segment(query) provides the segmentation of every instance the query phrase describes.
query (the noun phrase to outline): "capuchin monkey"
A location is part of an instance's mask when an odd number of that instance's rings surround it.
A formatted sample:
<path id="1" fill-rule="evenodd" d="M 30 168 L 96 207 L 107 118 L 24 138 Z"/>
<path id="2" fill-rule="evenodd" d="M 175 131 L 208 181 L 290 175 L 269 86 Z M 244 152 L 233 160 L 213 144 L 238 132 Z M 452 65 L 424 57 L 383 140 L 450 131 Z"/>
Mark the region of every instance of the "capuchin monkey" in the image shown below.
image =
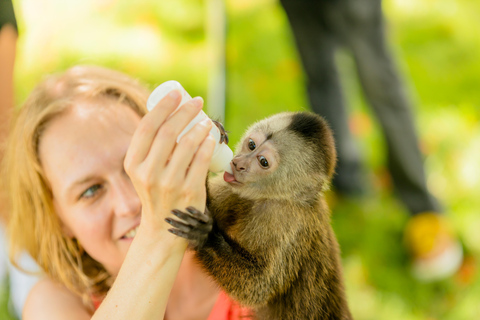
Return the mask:
<path id="1" fill-rule="evenodd" d="M 278 114 L 258 122 L 249 128 L 237 147 L 235 156 L 231 162 L 233 175 L 226 172 L 223 176 L 216 176 L 208 181 L 207 211 L 203 213 L 190 206 L 186 211 L 172 210 L 173 214 L 180 219 L 166 218 L 173 227 L 170 232 L 188 239 L 201 265 L 232 298 L 255 312 L 254 319 L 268 320 L 339 319 L 352 319 L 345 297 L 338 244 L 330 223 L 330 213 L 324 198 L 324 191 L 328 189 L 335 168 L 336 154 L 332 133 L 325 121 L 317 114 L 302 112 L 292 113 L 288 112 Z"/>

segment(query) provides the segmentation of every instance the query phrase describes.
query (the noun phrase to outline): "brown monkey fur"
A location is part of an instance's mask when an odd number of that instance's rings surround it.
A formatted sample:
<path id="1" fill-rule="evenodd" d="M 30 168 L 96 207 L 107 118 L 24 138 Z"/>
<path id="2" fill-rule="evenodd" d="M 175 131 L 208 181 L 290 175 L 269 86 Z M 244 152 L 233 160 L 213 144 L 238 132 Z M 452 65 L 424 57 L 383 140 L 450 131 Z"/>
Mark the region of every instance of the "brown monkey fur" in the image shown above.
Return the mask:
<path id="1" fill-rule="evenodd" d="M 192 208 L 187 208 L 187 212 L 176 210 L 172 211 L 181 220 L 167 219 L 174 227 L 171 232 L 189 239 L 199 261 L 204 268 L 233 299 L 255 311 L 254 319 L 269 320 L 338 319 L 347 320 L 352 319 L 345 297 L 338 244 L 330 223 L 330 213 L 323 195 L 335 170 L 336 154 L 332 133 L 324 119 L 314 113 L 298 112 L 294 113 L 280 113 L 254 124 L 245 134 L 236 149 L 236 155 L 232 161 L 233 176 L 218 176 L 208 181 L 207 213 L 203 214 Z"/>

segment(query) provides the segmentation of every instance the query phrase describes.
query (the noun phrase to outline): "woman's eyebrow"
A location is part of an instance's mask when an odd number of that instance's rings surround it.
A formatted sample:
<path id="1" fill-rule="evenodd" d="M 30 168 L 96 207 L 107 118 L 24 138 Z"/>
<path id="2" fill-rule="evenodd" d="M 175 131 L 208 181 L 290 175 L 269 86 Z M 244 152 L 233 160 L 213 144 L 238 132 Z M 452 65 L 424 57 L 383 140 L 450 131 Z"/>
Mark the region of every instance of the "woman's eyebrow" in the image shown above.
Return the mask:
<path id="1" fill-rule="evenodd" d="M 92 174 L 88 175 L 83 177 L 78 178 L 77 180 L 73 180 L 73 182 L 69 183 L 67 183 L 67 185 L 65 193 L 66 195 L 70 195 L 73 191 L 77 187 L 87 183 L 97 178 L 98 177 Z M 126 156 L 126 151 L 121 160 L 120 164 L 123 169 L 124 169 L 124 163 Z"/>
<path id="2" fill-rule="evenodd" d="M 90 175 L 89 176 L 83 177 L 77 180 L 74 180 L 71 184 L 70 183 L 66 189 L 66 193 L 67 195 L 72 193 L 74 189 L 81 185 L 82 185 L 94 179 L 94 176 Z"/>

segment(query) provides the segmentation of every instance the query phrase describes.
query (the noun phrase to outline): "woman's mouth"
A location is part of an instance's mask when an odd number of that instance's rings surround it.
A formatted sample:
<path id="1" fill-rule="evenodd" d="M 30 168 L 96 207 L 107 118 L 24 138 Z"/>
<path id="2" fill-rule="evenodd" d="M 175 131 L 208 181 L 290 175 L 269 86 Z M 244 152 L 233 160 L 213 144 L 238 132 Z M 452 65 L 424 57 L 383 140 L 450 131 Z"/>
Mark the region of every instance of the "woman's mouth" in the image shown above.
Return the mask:
<path id="1" fill-rule="evenodd" d="M 122 237 L 121 239 L 133 239 L 135 236 L 137 232 L 138 228 L 138 226 L 136 226 L 136 227 L 130 230 L 123 236 Z"/>

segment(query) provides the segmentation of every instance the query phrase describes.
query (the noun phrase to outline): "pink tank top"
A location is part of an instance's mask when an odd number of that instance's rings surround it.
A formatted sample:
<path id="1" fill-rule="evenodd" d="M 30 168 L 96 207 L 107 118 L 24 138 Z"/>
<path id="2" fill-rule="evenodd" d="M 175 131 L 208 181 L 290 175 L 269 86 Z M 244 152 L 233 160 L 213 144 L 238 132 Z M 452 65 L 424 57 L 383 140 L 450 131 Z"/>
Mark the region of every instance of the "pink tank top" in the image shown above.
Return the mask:
<path id="1" fill-rule="evenodd" d="M 207 320 L 230 320 L 251 319 L 252 312 L 248 309 L 239 305 L 239 304 L 235 302 L 230 298 L 222 291 L 221 291 L 217 300 Z"/>
<path id="2" fill-rule="evenodd" d="M 221 291 L 213 308 L 211 312 L 206 320 L 242 320 L 251 318 L 252 313 L 248 308 L 242 307 L 237 303 L 227 296 L 227 294 Z M 97 310 L 103 300 L 96 297 L 92 297 L 93 302 L 95 310 Z"/>

